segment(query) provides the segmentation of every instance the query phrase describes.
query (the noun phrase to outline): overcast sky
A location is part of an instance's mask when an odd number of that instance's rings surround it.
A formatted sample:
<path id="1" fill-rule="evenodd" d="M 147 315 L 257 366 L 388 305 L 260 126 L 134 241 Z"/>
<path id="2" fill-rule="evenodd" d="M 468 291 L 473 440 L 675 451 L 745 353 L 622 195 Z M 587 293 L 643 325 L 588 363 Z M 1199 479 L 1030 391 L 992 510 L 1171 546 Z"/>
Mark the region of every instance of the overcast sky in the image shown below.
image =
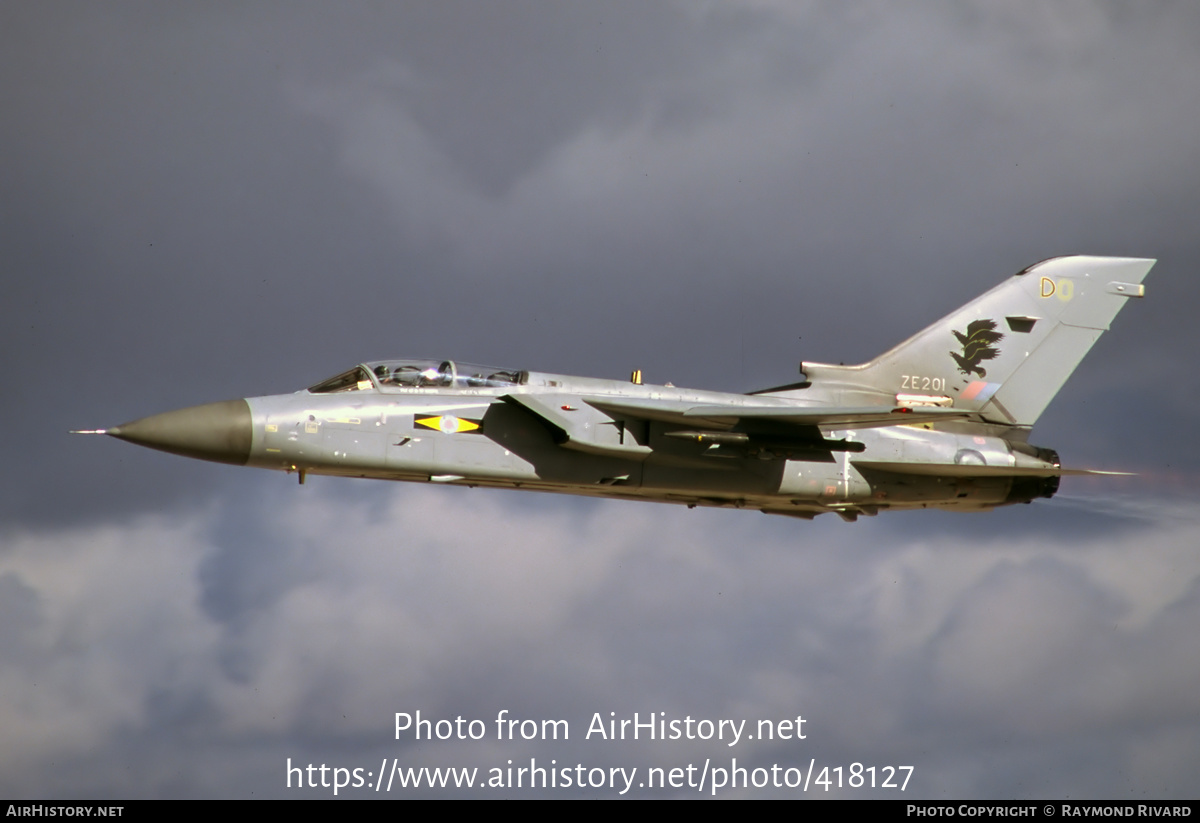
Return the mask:
<path id="1" fill-rule="evenodd" d="M 904 798 L 1194 797 L 1200 752 L 1200 530 L 1194 329 L 1200 260 L 1200 7 L 1184 3 L 1057 3 L 553 2 L 503 3 L 0 3 L 0 328 L 5 467 L 0 492 L 0 795 L 11 797 L 288 797 L 286 762 L 378 770 L 385 757 L 405 765 L 647 767 L 725 766 L 914 766 Z M 640 367 L 649 381 L 741 392 L 794 381 L 799 361 L 863 362 L 1040 258 L 1075 253 L 1159 258 L 1144 298 L 1126 308 L 1033 430 L 1032 442 L 1057 449 L 1068 465 L 1138 471 L 1137 479 L 1065 479 L 1058 498 L 987 514 L 897 513 L 852 524 L 504 492 L 288 476 L 191 461 L 113 441 L 67 435 L 197 403 L 298 390 L 364 360 L 411 355 L 620 379 Z M 805 741 L 604 741 L 583 737 L 594 715 L 747 720 L 805 717 Z M 395 740 L 396 711 L 488 721 L 487 739 L 460 743 Z M 568 720 L 569 741 L 496 741 L 494 719 L 505 708 L 516 718 Z M 723 796 L 804 796 L 797 790 L 749 789 Z M 611 789 L 557 790 L 550 796 L 615 796 Z"/>

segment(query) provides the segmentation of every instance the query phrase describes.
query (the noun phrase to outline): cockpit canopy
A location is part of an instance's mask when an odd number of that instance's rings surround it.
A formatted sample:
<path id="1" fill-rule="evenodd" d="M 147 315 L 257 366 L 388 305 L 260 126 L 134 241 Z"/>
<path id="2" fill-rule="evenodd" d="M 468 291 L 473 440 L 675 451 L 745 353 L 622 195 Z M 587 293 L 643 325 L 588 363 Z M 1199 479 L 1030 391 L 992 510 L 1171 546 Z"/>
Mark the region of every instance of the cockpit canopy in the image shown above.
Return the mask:
<path id="1" fill-rule="evenodd" d="M 309 388 L 309 393 L 326 394 L 377 389 L 385 392 L 418 389 L 470 389 L 515 386 L 523 384 L 528 378 L 528 372 L 450 361 L 408 359 L 369 362 L 337 375 Z"/>

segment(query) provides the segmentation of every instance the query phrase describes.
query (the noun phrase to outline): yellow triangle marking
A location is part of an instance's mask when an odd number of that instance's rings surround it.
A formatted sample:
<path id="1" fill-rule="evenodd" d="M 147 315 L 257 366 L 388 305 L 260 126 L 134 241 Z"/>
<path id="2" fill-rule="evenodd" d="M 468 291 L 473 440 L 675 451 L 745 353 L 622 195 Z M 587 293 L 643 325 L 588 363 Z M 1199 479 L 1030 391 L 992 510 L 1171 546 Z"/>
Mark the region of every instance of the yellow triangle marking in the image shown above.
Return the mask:
<path id="1" fill-rule="evenodd" d="M 417 425 L 446 433 L 459 433 L 475 431 L 480 429 L 480 423 L 450 415 L 434 417 L 418 418 L 414 421 Z"/>

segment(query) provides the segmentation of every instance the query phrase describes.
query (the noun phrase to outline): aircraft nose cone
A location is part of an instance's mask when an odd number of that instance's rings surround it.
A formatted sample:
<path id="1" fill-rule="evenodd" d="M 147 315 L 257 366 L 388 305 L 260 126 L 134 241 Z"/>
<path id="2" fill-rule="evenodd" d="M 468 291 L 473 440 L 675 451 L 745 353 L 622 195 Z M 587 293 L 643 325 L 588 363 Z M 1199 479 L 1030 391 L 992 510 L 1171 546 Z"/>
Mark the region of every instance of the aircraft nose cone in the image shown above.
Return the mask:
<path id="1" fill-rule="evenodd" d="M 104 433 L 136 444 L 188 457 L 245 466 L 250 454 L 252 435 L 252 418 L 249 404 L 243 399 L 196 406 L 154 415 L 107 429 Z"/>

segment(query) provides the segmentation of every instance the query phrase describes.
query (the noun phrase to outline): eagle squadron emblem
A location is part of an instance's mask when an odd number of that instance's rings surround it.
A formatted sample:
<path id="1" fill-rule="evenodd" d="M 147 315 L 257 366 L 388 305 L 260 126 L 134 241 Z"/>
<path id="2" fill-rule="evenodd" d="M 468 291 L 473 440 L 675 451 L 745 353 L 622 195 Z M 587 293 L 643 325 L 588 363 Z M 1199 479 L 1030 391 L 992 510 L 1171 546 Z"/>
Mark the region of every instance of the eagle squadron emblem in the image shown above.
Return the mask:
<path id="1" fill-rule="evenodd" d="M 986 378 L 986 370 L 979 365 L 982 361 L 995 359 L 1000 353 L 999 349 L 994 345 L 1003 339 L 1005 335 L 996 331 L 997 323 L 990 319 L 979 319 L 968 324 L 965 334 L 958 331 L 952 331 L 962 347 L 962 354 L 951 351 L 950 355 L 956 362 L 964 375 L 975 373 L 981 378 Z"/>

